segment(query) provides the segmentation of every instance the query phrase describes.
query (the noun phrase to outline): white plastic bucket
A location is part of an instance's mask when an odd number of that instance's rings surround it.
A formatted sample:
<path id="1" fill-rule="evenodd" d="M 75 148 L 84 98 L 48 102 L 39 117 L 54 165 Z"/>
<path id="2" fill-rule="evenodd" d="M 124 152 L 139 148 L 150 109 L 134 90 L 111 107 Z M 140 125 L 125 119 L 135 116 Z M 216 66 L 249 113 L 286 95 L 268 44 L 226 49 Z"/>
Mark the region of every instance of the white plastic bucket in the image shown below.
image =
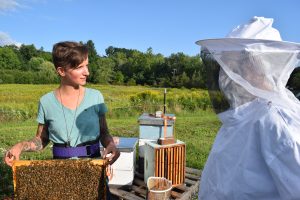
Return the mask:
<path id="1" fill-rule="evenodd" d="M 172 183 L 171 181 L 163 177 L 149 177 L 147 181 L 148 195 L 148 200 L 167 200 L 169 199 L 171 195 Z"/>

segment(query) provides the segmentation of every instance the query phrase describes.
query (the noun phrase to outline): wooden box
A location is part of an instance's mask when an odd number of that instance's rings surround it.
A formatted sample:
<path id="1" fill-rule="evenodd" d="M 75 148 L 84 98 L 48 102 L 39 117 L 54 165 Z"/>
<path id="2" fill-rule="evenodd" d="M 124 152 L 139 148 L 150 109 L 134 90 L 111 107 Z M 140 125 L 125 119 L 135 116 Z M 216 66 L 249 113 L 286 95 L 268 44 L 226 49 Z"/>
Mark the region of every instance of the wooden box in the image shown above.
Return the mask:
<path id="1" fill-rule="evenodd" d="M 164 145 L 160 145 L 155 142 L 145 142 L 145 148 L 144 169 L 145 167 L 144 176 L 144 181 L 147 182 L 147 179 L 152 176 L 159 177 L 164 177 L 171 181 L 173 186 L 183 184 L 185 180 L 185 174 L 186 158 L 185 160 L 186 152 L 186 147 L 184 142 L 177 140 L 175 144 Z"/>

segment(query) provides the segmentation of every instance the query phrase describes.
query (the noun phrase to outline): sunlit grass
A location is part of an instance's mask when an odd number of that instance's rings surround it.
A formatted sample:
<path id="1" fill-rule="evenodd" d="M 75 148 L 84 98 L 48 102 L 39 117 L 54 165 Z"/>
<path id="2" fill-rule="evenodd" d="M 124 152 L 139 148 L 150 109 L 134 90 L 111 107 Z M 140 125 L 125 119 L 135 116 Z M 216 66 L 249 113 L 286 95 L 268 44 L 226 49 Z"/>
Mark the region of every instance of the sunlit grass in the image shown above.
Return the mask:
<path id="1" fill-rule="evenodd" d="M 203 90 L 173 89 L 168 89 L 167 99 L 173 99 L 175 106 L 168 110 L 166 110 L 172 113 L 176 111 L 175 137 L 185 142 L 187 147 L 186 158 L 186 165 L 198 169 L 203 169 L 206 160 L 216 133 L 220 126 L 218 118 L 210 108 L 200 108 L 193 102 L 203 99 L 204 103 L 208 99 L 207 92 Z M 10 111 L 20 110 L 29 113 L 26 119 L 21 116 L 18 120 L 18 113 L 13 118 L 9 118 L 10 113 L 1 121 L 0 117 L 0 199 L 5 195 L 11 195 L 13 190 L 12 183 L 12 177 L 10 168 L 3 164 L 2 159 L 3 153 L 11 146 L 17 142 L 30 139 L 35 135 L 37 124 L 35 120 L 38 101 L 41 96 L 46 93 L 55 89 L 59 85 L 0 85 L 0 108 L 10 108 Z M 162 109 L 163 89 L 138 86 L 131 86 L 89 85 L 88 87 L 99 89 L 103 94 L 111 113 L 107 115 L 107 119 L 110 132 L 113 136 L 134 137 L 138 137 L 139 131 L 138 117 L 145 111 L 151 112 L 155 111 L 152 105 L 148 107 L 143 105 L 146 110 L 131 108 L 133 105 L 130 99 L 132 96 L 136 99 L 141 97 L 137 94 L 147 94 L 154 95 L 145 101 L 158 101 L 159 105 L 156 109 Z M 51 159 L 51 149 L 49 144 L 45 151 L 38 153 L 24 153 L 21 159 Z M 193 110 L 185 109 L 179 101 L 184 101 L 185 105 L 194 108 Z M 121 108 L 128 107 L 124 109 Z"/>

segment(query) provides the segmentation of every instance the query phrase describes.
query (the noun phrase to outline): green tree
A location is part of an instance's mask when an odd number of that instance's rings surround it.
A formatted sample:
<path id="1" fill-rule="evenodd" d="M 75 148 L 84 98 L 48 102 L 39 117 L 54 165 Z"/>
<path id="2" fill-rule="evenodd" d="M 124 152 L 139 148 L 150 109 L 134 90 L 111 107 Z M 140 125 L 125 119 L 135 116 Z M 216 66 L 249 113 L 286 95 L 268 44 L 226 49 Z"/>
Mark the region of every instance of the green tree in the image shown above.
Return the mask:
<path id="1" fill-rule="evenodd" d="M 128 62 L 128 60 L 125 53 L 123 52 L 118 52 L 116 53 L 111 56 L 108 57 L 114 60 L 113 61 L 115 62 L 114 69 L 114 71 L 120 71 L 123 75 L 124 77 L 126 70 L 126 65 Z"/>
<path id="2" fill-rule="evenodd" d="M 39 70 L 35 79 L 35 83 L 44 84 L 54 83 L 58 83 L 59 81 L 59 79 L 54 66 L 52 62 L 46 61 L 44 61 L 40 66 Z"/>
<path id="3" fill-rule="evenodd" d="M 11 72 L 15 71 L 13 70 L 0 70 L 0 84 L 9 83 L 14 83 L 15 81 L 14 76 Z"/>
<path id="4" fill-rule="evenodd" d="M 107 57 L 111 57 L 114 56 L 115 50 L 116 49 L 112 46 L 109 46 L 106 50 L 105 48 L 106 55 Z"/>
<path id="5" fill-rule="evenodd" d="M 127 85 L 130 86 L 135 86 L 136 84 L 136 83 L 135 79 L 131 78 L 127 81 Z"/>
<path id="6" fill-rule="evenodd" d="M 160 85 L 160 82 L 166 78 L 164 77 L 169 77 L 169 73 L 168 66 L 166 65 L 164 56 L 161 54 L 155 54 L 157 55 L 153 55 L 151 59 L 151 74 L 149 79 L 149 83 L 151 86 L 151 81 L 152 83 L 154 82 Z M 152 82 L 152 77 L 154 80 Z M 167 85 L 162 85 L 165 86 Z"/>
<path id="7" fill-rule="evenodd" d="M 166 76 L 170 77 L 175 75 L 173 74 L 176 73 L 175 77 L 172 77 L 174 87 L 178 87 L 179 85 L 177 84 L 182 84 L 182 82 L 178 76 L 181 76 L 182 79 L 182 75 L 185 71 L 186 74 L 189 78 L 193 76 L 194 71 L 199 71 L 201 74 L 201 78 L 205 79 L 206 76 L 203 75 L 204 71 L 202 60 L 201 60 L 199 55 L 195 56 L 188 56 L 182 53 L 175 53 L 177 54 L 172 54 L 167 58 L 166 59 L 165 66 L 166 64 L 165 70 Z M 189 85 L 193 85 L 190 82 Z"/>
<path id="8" fill-rule="evenodd" d="M 89 56 L 89 62 L 97 62 L 98 57 L 99 57 L 97 52 L 93 41 L 92 40 L 88 40 L 86 44 L 87 48 L 88 46 Z"/>
<path id="9" fill-rule="evenodd" d="M 205 85 L 205 80 L 203 78 L 201 73 L 199 72 L 201 71 L 194 71 L 194 72 L 191 79 L 191 87 L 198 88 L 203 88 L 207 87 Z"/>
<path id="10" fill-rule="evenodd" d="M 167 77 L 163 78 L 158 78 L 158 85 L 161 87 L 168 87 L 172 86 L 171 80 Z"/>
<path id="11" fill-rule="evenodd" d="M 38 53 L 34 45 L 33 44 L 31 45 L 26 45 L 22 44 L 19 50 L 23 63 L 25 63 L 29 62 L 29 61 L 32 57 L 36 57 L 38 54 Z"/>
<path id="12" fill-rule="evenodd" d="M 37 57 L 43 58 L 45 61 L 49 61 L 52 62 L 52 53 L 50 52 L 46 52 L 42 49 L 44 48 L 42 46 L 37 52 Z"/>
<path id="13" fill-rule="evenodd" d="M 20 84 L 30 84 L 34 83 L 34 79 L 35 73 L 29 71 L 23 72 L 25 71 L 13 70 L 14 77 L 15 81 L 15 83 Z"/>
<path id="14" fill-rule="evenodd" d="M 20 69 L 21 62 L 20 61 L 17 55 L 11 47 L 1 47 L 0 50 L 0 69 Z"/>
<path id="15" fill-rule="evenodd" d="M 88 46 L 89 56 L 89 68 L 91 76 L 90 74 L 89 79 L 89 81 L 95 83 L 96 83 L 95 77 L 96 75 L 97 68 L 97 64 L 99 56 L 98 55 L 93 41 L 92 40 L 88 40 L 86 44 L 87 48 Z"/>
<path id="16" fill-rule="evenodd" d="M 124 83 L 124 76 L 121 71 L 117 71 L 115 74 L 114 78 L 113 83 L 114 84 L 120 85 Z"/>
<path id="17" fill-rule="evenodd" d="M 41 64 L 45 62 L 43 58 L 37 57 L 32 57 L 29 61 L 26 68 L 27 70 L 38 71 L 40 70 L 41 66 Z"/>
<path id="18" fill-rule="evenodd" d="M 190 86 L 190 79 L 187 75 L 186 72 L 183 72 L 179 79 L 178 87 L 183 87 L 181 86 L 188 87 Z"/>
<path id="19" fill-rule="evenodd" d="M 99 58 L 97 61 L 97 69 L 94 77 L 94 81 L 95 83 L 108 84 L 113 82 L 114 72 L 113 70 L 115 62 L 110 58 Z"/>

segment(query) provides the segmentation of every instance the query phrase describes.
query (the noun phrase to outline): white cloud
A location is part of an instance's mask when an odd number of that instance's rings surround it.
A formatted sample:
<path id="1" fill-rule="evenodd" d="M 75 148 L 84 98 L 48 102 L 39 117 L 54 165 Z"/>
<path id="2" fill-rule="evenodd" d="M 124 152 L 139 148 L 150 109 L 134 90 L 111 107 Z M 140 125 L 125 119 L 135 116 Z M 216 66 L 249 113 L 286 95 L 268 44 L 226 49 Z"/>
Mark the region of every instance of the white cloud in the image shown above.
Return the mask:
<path id="1" fill-rule="evenodd" d="M 15 0 L 0 0 L 0 12 L 4 12 L 14 10 L 22 6 Z"/>
<path id="2" fill-rule="evenodd" d="M 6 33 L 0 31 L 0 46 L 11 45 L 12 45 L 12 44 L 17 46 L 20 47 L 22 43 L 20 43 L 14 40 Z"/>

